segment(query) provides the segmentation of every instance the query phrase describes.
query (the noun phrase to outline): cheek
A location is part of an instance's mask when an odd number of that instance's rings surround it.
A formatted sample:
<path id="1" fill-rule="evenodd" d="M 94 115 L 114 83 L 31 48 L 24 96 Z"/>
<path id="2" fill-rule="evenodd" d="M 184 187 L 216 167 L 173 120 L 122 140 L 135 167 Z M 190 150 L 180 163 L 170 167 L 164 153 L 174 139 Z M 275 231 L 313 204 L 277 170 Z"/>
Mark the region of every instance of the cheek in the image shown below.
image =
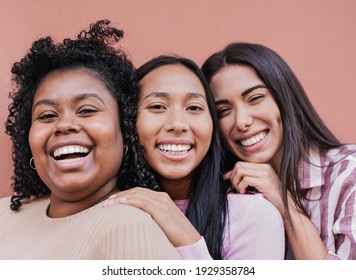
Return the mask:
<path id="1" fill-rule="evenodd" d="M 103 145 L 102 146 L 107 149 L 110 150 L 114 150 L 118 149 L 123 150 L 123 138 L 121 130 L 120 125 L 119 123 L 115 123 L 110 126 L 108 126 L 104 129 L 99 127 L 98 130 L 99 132 L 97 133 L 98 141 L 101 141 Z"/>
<path id="2" fill-rule="evenodd" d="M 150 142 L 154 141 L 156 134 L 158 134 L 157 129 L 159 125 L 155 118 L 151 116 L 145 116 L 145 114 L 139 114 L 137 118 L 136 125 L 136 130 L 138 135 L 139 141 L 140 144 L 145 148 Z"/>
<path id="3" fill-rule="evenodd" d="M 283 134 L 283 129 L 282 118 L 280 113 L 277 107 L 276 107 L 275 111 L 274 120 L 277 131 L 278 129 L 278 133 L 282 138 Z"/>
<path id="4" fill-rule="evenodd" d="M 101 147 L 103 148 L 102 153 L 98 155 L 98 160 L 99 158 L 103 160 L 104 164 L 109 165 L 107 170 L 112 169 L 114 169 L 116 173 L 117 172 L 121 165 L 123 157 L 124 149 L 123 139 L 121 131 L 119 127 L 112 127 L 112 129 L 109 134 L 103 133 L 102 138 Z"/>
<path id="5" fill-rule="evenodd" d="M 191 127 L 193 132 L 195 136 L 202 146 L 203 148 L 204 153 L 207 152 L 211 144 L 211 142 L 213 131 L 213 124 L 211 119 L 210 118 L 208 119 L 201 119 L 192 123 Z"/>
<path id="6" fill-rule="evenodd" d="M 211 119 L 205 123 L 207 123 L 207 125 L 204 130 L 205 134 L 205 138 L 210 140 L 209 143 L 211 140 L 211 139 L 213 132 L 213 124 Z M 208 144 L 210 145 L 210 143 Z"/>
<path id="7" fill-rule="evenodd" d="M 223 118 L 219 119 L 219 124 L 221 133 L 225 140 L 228 140 L 229 138 L 230 132 L 232 128 L 232 124 L 231 119 L 230 121 L 228 117 Z"/>
<path id="8" fill-rule="evenodd" d="M 282 120 L 280 114 L 277 119 L 277 125 L 279 132 L 278 130 L 279 135 L 280 145 L 282 145 L 283 139 L 283 125 Z"/>
<path id="9" fill-rule="evenodd" d="M 48 134 L 47 129 L 41 128 L 43 129 L 39 129 L 37 126 L 31 126 L 29 133 L 28 140 L 29 138 L 29 143 L 31 151 L 34 157 L 38 156 L 38 153 L 41 151 L 45 151 L 45 141 L 46 141 L 48 137 L 47 136 Z"/>

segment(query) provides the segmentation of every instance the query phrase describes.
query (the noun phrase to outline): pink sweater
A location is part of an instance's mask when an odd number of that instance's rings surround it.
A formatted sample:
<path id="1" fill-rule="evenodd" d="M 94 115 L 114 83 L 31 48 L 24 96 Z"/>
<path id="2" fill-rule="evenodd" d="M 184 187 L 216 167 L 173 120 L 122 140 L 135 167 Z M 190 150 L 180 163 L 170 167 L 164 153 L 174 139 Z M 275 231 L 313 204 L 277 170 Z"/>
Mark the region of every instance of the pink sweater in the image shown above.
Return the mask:
<path id="1" fill-rule="evenodd" d="M 284 259 L 285 242 L 283 221 L 277 209 L 268 201 L 259 194 L 252 195 L 228 194 L 228 216 L 227 223 L 224 234 L 223 247 L 223 259 L 230 260 L 236 259 L 243 260 L 255 260 Z M 191 245 L 176 248 L 181 255 L 183 259 L 211 259 L 203 237 L 199 241 Z M 188 200 L 180 200 L 175 202 L 178 207 L 184 212 L 186 211 Z"/>

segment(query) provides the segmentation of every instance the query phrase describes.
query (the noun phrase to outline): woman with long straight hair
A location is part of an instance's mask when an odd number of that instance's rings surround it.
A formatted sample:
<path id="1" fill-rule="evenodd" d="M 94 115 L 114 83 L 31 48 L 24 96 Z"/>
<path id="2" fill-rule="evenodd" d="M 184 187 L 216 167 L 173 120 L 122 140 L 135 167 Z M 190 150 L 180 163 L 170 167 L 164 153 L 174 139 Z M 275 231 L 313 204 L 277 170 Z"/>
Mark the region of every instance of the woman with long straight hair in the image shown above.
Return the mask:
<path id="1" fill-rule="evenodd" d="M 225 178 L 230 179 L 232 188 L 243 194 L 251 188 L 260 193 L 276 206 L 283 218 L 290 246 L 286 257 L 300 259 L 356 259 L 356 146 L 341 144 L 323 122 L 312 105 L 299 81 L 288 65 L 276 52 L 262 45 L 247 43 L 232 43 L 222 50 L 211 55 L 203 64 L 202 69 L 211 87 L 219 117 L 219 122 L 227 156 L 227 166 Z"/>
<path id="2" fill-rule="evenodd" d="M 142 148 L 142 157 L 154 174 L 154 178 L 145 180 L 150 186 L 157 185 L 158 192 L 143 188 L 136 188 L 118 193 L 115 199 L 120 202 L 138 207 L 149 213 L 159 225 L 184 259 L 284 259 L 284 232 L 283 223 L 277 209 L 261 196 L 247 196 L 236 194 L 229 194 L 224 182 L 222 170 L 222 153 L 218 128 L 218 121 L 213 98 L 203 74 L 197 65 L 189 59 L 173 56 L 160 56 L 149 61 L 139 68 L 137 72 L 140 88 L 136 126 L 138 137 L 137 141 Z"/>

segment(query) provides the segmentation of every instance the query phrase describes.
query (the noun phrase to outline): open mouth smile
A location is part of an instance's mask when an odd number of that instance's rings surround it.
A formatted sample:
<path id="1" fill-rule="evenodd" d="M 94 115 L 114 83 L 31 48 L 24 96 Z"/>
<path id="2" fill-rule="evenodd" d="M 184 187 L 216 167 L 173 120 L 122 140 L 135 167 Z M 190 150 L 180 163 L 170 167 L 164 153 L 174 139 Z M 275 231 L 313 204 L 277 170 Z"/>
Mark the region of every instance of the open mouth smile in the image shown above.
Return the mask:
<path id="1" fill-rule="evenodd" d="M 187 145 L 177 144 L 179 145 L 173 144 L 159 144 L 158 146 L 159 150 L 166 154 L 176 156 L 184 155 L 188 153 L 192 148 L 192 145 Z"/>
<path id="2" fill-rule="evenodd" d="M 53 153 L 54 159 L 62 163 L 68 163 L 78 161 L 86 157 L 90 152 L 90 151 L 87 147 L 76 145 L 71 145 L 69 146 L 64 146 L 56 149 Z"/>
<path id="3" fill-rule="evenodd" d="M 247 139 L 243 140 L 240 141 L 240 144 L 245 147 L 248 147 L 253 145 L 261 141 L 267 136 L 267 132 L 265 131 L 264 131 L 260 133 Z"/>

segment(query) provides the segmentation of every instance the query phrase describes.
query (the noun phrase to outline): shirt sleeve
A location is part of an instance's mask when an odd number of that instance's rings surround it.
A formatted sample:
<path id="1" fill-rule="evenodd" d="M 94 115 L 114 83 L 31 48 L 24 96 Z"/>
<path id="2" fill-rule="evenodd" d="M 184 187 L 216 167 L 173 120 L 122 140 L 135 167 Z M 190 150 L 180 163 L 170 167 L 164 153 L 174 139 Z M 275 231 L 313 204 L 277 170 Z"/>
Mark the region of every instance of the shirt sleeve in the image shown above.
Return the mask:
<path id="1" fill-rule="evenodd" d="M 356 185 L 354 181 L 356 181 L 356 176 L 354 176 L 352 180 L 353 182 L 348 181 L 352 185 L 351 190 L 342 204 L 340 214 L 336 220 L 333 225 L 332 230 L 334 237 L 335 243 L 328 246 L 329 252 L 325 259 L 356 259 Z M 345 191 L 344 196 L 347 189 L 351 189 L 345 185 L 345 184 L 342 186 Z"/>
<path id="2" fill-rule="evenodd" d="M 340 260 L 340 259 L 335 253 L 328 251 L 328 253 L 324 259 L 325 260 Z"/>
<path id="3" fill-rule="evenodd" d="M 212 260 L 212 258 L 209 252 L 204 238 L 202 236 L 201 239 L 194 243 L 194 244 L 177 247 L 176 248 L 177 251 L 184 260 Z"/>

